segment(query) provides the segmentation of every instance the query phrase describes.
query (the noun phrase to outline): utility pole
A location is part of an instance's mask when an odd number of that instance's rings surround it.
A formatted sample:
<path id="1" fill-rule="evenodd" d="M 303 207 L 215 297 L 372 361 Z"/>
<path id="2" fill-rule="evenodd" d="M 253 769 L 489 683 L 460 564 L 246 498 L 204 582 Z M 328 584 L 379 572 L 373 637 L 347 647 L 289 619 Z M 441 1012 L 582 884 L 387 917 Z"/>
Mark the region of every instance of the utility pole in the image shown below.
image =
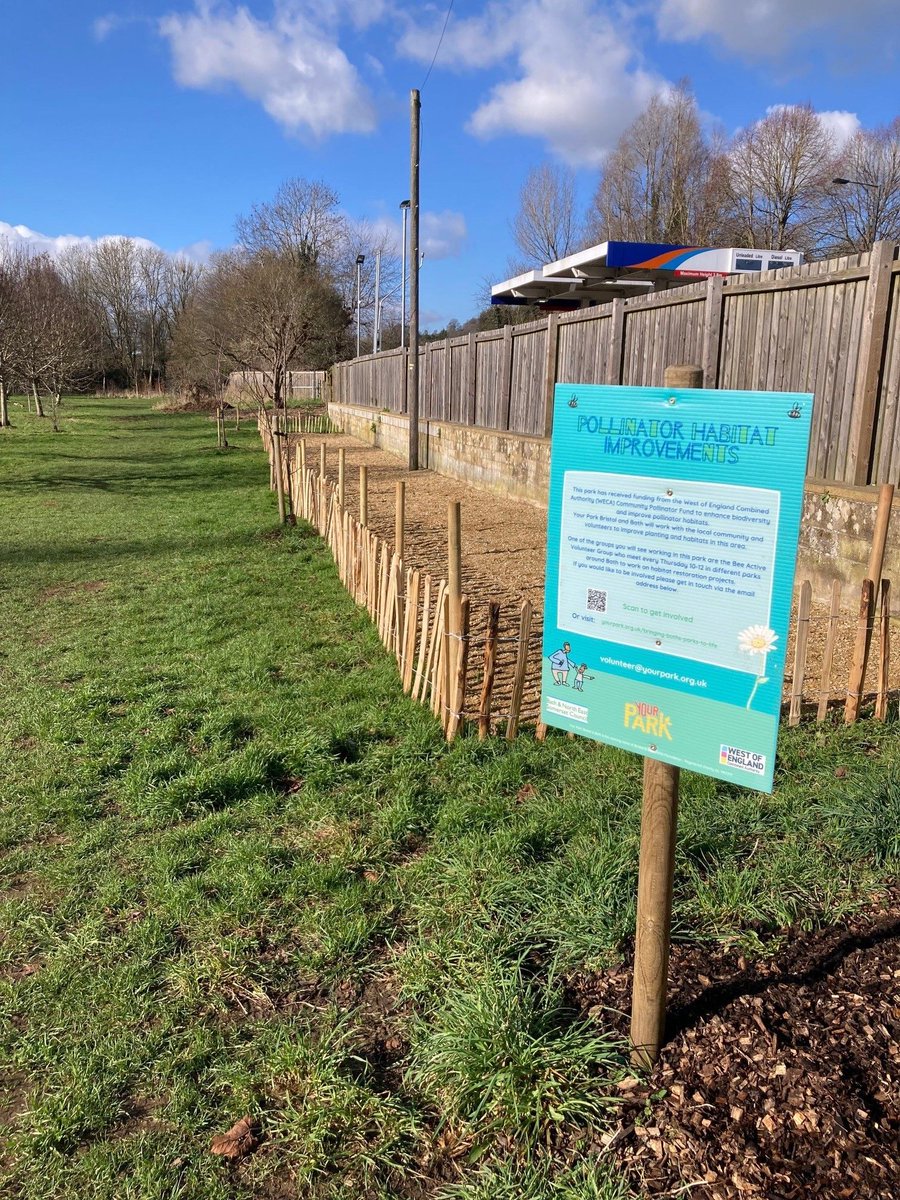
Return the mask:
<path id="1" fill-rule="evenodd" d="M 410 299 L 409 332 L 408 401 L 409 442 L 408 447 L 408 470 L 419 469 L 419 222 L 420 122 L 420 95 L 418 89 L 412 89 L 410 95 L 411 139 L 410 156 L 411 175 L 410 182 Z"/>
<path id="2" fill-rule="evenodd" d="M 407 270 L 408 218 L 410 206 L 410 200 L 405 200 L 400 204 L 402 215 L 401 262 L 401 291 L 400 332 L 400 349 L 404 348 L 406 344 L 406 308 L 407 286 Z"/>

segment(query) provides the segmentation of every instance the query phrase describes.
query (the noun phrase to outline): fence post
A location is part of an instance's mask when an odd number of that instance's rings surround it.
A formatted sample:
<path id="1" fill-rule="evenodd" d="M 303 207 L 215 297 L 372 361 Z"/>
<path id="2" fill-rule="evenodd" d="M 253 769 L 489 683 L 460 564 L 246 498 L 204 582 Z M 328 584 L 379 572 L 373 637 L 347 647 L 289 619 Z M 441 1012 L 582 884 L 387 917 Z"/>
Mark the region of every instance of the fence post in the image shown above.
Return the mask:
<path id="1" fill-rule="evenodd" d="M 544 389 L 544 436 L 548 438 L 552 435 L 554 397 L 557 372 L 559 341 L 559 313 L 552 312 L 548 315 Z"/>
<path id="2" fill-rule="evenodd" d="M 724 304 L 724 278 L 720 276 L 712 276 L 707 279 L 704 318 L 702 364 L 705 387 L 718 387 L 718 366 Z"/>
<path id="3" fill-rule="evenodd" d="M 823 721 L 827 715 L 828 705 L 831 698 L 831 678 L 834 649 L 838 624 L 840 617 L 841 595 L 841 584 L 839 580 L 834 580 L 832 586 L 832 592 L 828 626 L 826 636 L 820 679 L 819 703 L 817 711 L 817 722 Z"/>
<path id="4" fill-rule="evenodd" d="M 867 569 L 867 574 L 862 586 L 858 629 L 845 708 L 845 724 L 854 723 L 858 716 L 862 698 L 872 639 L 875 611 L 875 600 L 880 586 L 883 563 L 894 493 L 894 484 L 883 484 L 880 490 L 872 544 Z M 869 605 L 864 619 L 863 604 Z"/>
<path id="5" fill-rule="evenodd" d="M 460 633 L 461 577 L 461 522 L 459 501 L 449 501 L 448 506 L 448 555 L 447 580 L 448 606 L 447 649 L 449 654 L 448 673 L 451 678 L 455 670 L 458 645 L 457 639 Z"/>
<path id="6" fill-rule="evenodd" d="M 886 720 L 888 711 L 890 659 L 890 601 L 891 581 L 883 578 L 881 582 L 880 610 L 881 614 L 880 629 L 880 650 L 879 663 L 878 690 L 874 714 L 877 719 Z"/>
<path id="7" fill-rule="evenodd" d="M 798 599 L 794 662 L 789 713 L 789 726 L 795 726 L 800 722 L 803 690 L 805 676 L 812 590 L 810 581 L 804 580 L 801 586 Z"/>
<path id="8" fill-rule="evenodd" d="M 360 515 L 359 519 L 362 527 L 367 528 L 368 522 L 368 499 L 367 476 L 367 466 L 361 465 L 359 469 L 359 509 Z"/>
<path id="9" fill-rule="evenodd" d="M 869 269 L 852 412 L 847 476 L 849 483 L 866 484 L 877 468 L 873 460 L 875 440 L 875 419 L 882 382 L 882 368 L 888 328 L 894 242 L 880 241 L 875 243 L 870 253 Z"/>
<path id="10" fill-rule="evenodd" d="M 610 343 L 607 373 L 607 382 L 614 385 L 618 385 L 624 382 L 623 362 L 624 356 L 625 328 L 625 318 L 624 299 L 620 297 L 613 300 L 613 307 L 610 328 Z"/>
<path id="11" fill-rule="evenodd" d="M 502 351 L 500 384 L 499 391 L 500 413 L 500 429 L 510 431 L 510 423 L 512 396 L 512 374 L 513 342 L 512 329 L 511 325 L 504 325 L 502 332 Z"/>
<path id="12" fill-rule="evenodd" d="M 272 449 L 279 518 L 279 523 L 283 525 L 286 521 L 286 511 L 284 489 L 284 479 L 282 467 L 280 420 L 279 413 L 275 411 L 272 418 Z"/>
<path id="13" fill-rule="evenodd" d="M 340 447 L 338 454 L 338 503 L 341 510 L 343 511 L 345 507 L 345 466 L 346 452 L 344 447 Z"/>
<path id="14" fill-rule="evenodd" d="M 402 479 L 396 482 L 395 497 L 395 551 L 398 557 L 402 561 L 404 557 L 405 543 L 405 483 Z"/>
<path id="15" fill-rule="evenodd" d="M 872 579 L 866 578 L 861 586 L 859 611 L 857 625 L 857 632 L 850 672 L 845 709 L 845 724 L 852 724 L 857 720 L 861 703 L 865 680 L 871 636 L 874 607 L 874 585 Z"/>
<path id="16" fill-rule="evenodd" d="M 489 604 L 484 655 L 483 680 L 479 708 L 479 740 L 484 740 L 490 733 L 491 702 L 494 683 L 500 608 L 499 602 L 492 600 Z"/>
<path id="17" fill-rule="evenodd" d="M 472 331 L 468 336 L 467 350 L 466 403 L 467 424 L 474 427 L 476 423 L 477 345 L 476 334 Z"/>
<path id="18" fill-rule="evenodd" d="M 460 604 L 459 642 L 455 656 L 456 664 L 455 673 L 451 676 L 452 692 L 450 699 L 450 711 L 448 715 L 447 740 L 452 742 L 462 726 L 466 689 L 469 642 L 469 622 L 470 602 L 468 597 L 462 597 Z"/>
<path id="19" fill-rule="evenodd" d="M 510 708 L 507 725 L 506 736 L 507 740 L 513 740 L 517 737 L 520 712 L 527 667 L 531 625 L 532 609 L 531 602 L 527 600 L 522 603 L 516 662 Z"/>

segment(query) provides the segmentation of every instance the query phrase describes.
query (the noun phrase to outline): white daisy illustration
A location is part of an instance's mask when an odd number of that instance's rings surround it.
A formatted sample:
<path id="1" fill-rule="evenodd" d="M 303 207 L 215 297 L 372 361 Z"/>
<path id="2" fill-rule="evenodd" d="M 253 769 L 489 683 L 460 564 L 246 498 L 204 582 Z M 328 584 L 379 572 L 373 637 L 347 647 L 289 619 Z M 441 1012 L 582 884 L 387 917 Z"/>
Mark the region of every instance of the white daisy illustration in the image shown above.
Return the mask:
<path id="1" fill-rule="evenodd" d="M 750 655 L 760 655 L 761 663 L 749 698 L 745 707 L 750 709 L 759 686 L 768 682 L 768 678 L 765 674 L 766 655 L 773 650 L 778 639 L 778 635 L 771 629 L 763 625 L 752 625 L 738 633 L 738 642 L 739 650 Z"/>
<path id="2" fill-rule="evenodd" d="M 773 649 L 778 637 L 773 630 L 762 625 L 752 625 L 738 633 L 738 642 L 740 650 L 749 654 L 767 654 Z"/>

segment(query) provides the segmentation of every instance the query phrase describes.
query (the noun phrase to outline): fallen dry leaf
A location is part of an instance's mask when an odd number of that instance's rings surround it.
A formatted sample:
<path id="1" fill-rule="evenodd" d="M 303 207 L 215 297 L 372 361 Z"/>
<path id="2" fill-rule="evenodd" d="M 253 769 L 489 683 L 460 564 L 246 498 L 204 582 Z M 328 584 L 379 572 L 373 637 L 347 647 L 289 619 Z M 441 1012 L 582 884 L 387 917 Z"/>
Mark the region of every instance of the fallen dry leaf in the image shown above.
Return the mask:
<path id="1" fill-rule="evenodd" d="M 257 1148 L 260 1142 L 260 1130 L 259 1123 L 248 1115 L 239 1120 L 224 1134 L 219 1134 L 213 1137 L 211 1145 L 211 1153 L 233 1160 L 251 1153 Z"/>

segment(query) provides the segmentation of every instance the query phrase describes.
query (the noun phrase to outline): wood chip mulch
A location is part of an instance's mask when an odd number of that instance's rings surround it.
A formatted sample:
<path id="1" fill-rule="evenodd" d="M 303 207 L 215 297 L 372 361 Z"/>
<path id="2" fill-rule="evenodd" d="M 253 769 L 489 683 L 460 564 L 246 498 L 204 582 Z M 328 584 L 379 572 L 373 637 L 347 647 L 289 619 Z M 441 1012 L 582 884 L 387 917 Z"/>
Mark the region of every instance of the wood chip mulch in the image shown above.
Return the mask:
<path id="1" fill-rule="evenodd" d="M 777 953 L 749 964 L 734 952 L 718 948 L 672 947 L 668 1041 L 649 1080 L 625 1079 L 619 1127 L 602 1142 L 642 1195 L 659 1198 L 688 1195 L 698 1200 L 886 1200 L 900 1196 L 900 891 L 899 887 L 841 926 L 812 933 L 791 932 Z M 631 975 L 627 968 L 573 980 L 573 998 L 593 1018 L 626 1034 Z"/>

